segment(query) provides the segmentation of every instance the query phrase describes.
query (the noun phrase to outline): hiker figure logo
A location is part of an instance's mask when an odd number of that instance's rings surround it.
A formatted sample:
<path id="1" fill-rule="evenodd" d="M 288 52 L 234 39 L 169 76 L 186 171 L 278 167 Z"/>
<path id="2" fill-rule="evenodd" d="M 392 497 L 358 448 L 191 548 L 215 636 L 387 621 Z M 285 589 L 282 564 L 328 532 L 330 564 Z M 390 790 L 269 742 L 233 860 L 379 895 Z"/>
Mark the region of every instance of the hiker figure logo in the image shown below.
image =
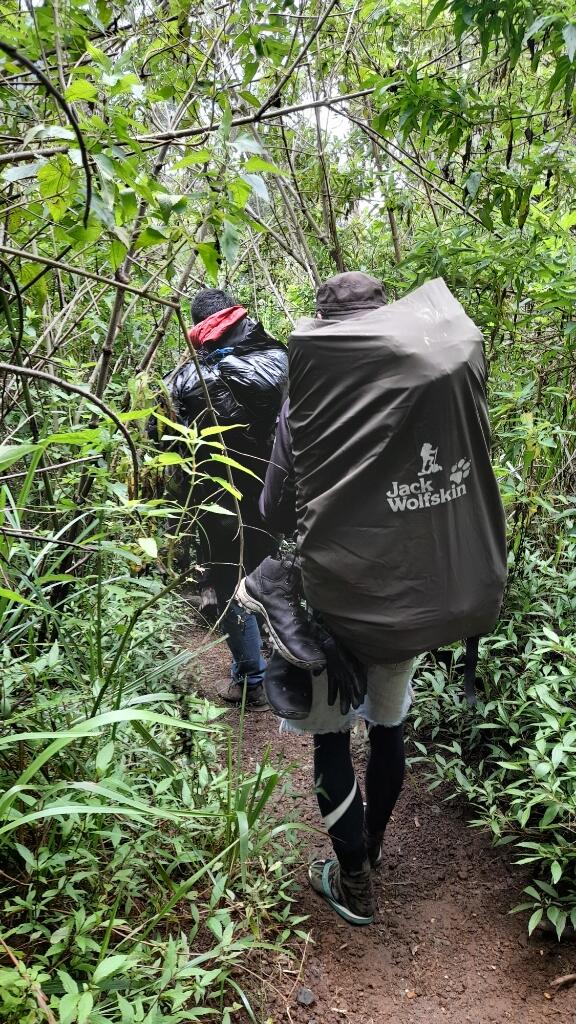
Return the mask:
<path id="1" fill-rule="evenodd" d="M 434 446 L 429 442 L 424 442 L 420 451 L 422 467 L 418 474 L 418 479 L 410 483 L 393 482 L 391 488 L 387 493 L 388 503 L 393 512 L 402 512 L 428 508 L 447 503 L 467 495 L 467 487 L 464 482 L 471 472 L 471 459 L 462 457 L 451 465 L 449 476 L 449 487 L 434 488 L 432 479 L 424 479 L 442 471 L 444 467 L 437 462 L 439 448 Z"/>
<path id="2" fill-rule="evenodd" d="M 438 464 L 436 460 L 438 452 L 438 448 L 434 448 L 428 441 L 422 445 L 420 456 L 422 460 L 422 468 L 418 475 L 420 476 L 424 476 L 441 471 L 443 467 Z"/>

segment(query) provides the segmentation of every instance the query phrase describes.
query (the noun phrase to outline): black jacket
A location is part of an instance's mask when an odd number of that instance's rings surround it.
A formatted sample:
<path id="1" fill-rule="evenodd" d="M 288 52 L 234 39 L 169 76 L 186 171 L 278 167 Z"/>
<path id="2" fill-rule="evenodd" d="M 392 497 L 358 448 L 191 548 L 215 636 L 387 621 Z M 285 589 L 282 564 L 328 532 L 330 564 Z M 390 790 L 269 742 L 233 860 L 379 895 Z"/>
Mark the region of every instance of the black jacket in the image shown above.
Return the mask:
<path id="1" fill-rule="evenodd" d="M 219 423 L 223 425 L 246 424 L 246 433 L 253 442 L 269 451 L 271 437 L 287 384 L 287 355 L 285 347 L 268 335 L 262 326 L 247 317 L 214 343 L 209 342 L 199 350 L 199 360 L 204 380 Z M 204 391 L 194 363 L 190 360 L 167 378 L 168 387 L 179 421 L 187 425 L 198 419 L 200 427 L 213 424 L 206 410 Z M 240 431 L 233 434 L 240 439 Z M 240 440 L 235 447 L 241 448 Z"/>
<path id="2" fill-rule="evenodd" d="M 258 479 L 232 468 L 233 483 L 242 494 L 240 509 L 244 525 L 244 565 L 249 572 L 267 555 L 275 549 L 276 543 L 264 529 L 258 509 L 258 499 L 272 446 L 275 424 L 286 389 L 288 360 L 285 347 L 266 333 L 262 325 L 247 317 L 214 342 L 207 342 L 199 351 L 199 361 L 204 381 L 219 424 L 239 427 L 224 434 L 228 455 L 257 475 Z M 207 407 L 203 386 L 194 363 L 191 359 L 166 377 L 165 382 L 178 421 L 188 426 L 195 422 L 200 429 L 214 425 Z M 202 516 L 199 523 L 201 558 L 205 562 L 227 567 L 221 571 L 232 580 L 239 557 L 239 541 L 236 519 L 211 512 Z M 205 482 L 194 493 L 194 504 L 205 501 L 210 492 L 212 500 L 232 511 L 234 506 L 230 496 L 225 490 L 215 496 L 214 492 L 218 485 Z M 225 466 L 215 463 L 202 467 L 214 476 L 226 477 Z"/>

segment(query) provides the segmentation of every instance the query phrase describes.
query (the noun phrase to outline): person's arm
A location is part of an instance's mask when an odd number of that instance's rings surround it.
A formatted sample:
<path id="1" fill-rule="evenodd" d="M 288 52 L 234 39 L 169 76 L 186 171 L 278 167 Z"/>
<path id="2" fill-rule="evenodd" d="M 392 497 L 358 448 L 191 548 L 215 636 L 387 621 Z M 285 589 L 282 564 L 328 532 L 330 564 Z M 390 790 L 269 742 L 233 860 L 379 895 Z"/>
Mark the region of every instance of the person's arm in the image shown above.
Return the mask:
<path id="1" fill-rule="evenodd" d="M 297 527 L 295 481 L 290 431 L 288 421 L 289 405 L 287 400 L 281 409 L 273 448 L 259 502 L 260 513 L 265 524 L 271 531 L 288 535 L 294 533 Z"/>

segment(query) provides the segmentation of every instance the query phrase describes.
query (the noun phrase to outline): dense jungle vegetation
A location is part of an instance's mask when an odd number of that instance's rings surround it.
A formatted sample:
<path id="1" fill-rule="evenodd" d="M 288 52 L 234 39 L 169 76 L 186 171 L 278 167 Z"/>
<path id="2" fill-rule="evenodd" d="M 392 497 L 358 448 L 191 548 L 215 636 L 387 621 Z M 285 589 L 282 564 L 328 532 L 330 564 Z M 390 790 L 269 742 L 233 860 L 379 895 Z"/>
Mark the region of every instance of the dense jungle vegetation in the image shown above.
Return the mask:
<path id="1" fill-rule="evenodd" d="M 164 423 L 186 443 L 186 455 L 154 450 L 144 430 L 164 374 L 185 356 L 190 293 L 206 282 L 226 285 L 283 340 L 298 315 L 312 311 L 314 288 L 325 275 L 360 268 L 382 279 L 393 298 L 427 278 L 442 275 L 486 336 L 495 465 L 509 521 L 510 579 L 501 625 L 481 646 L 482 699 L 475 709 L 465 707 L 459 677 L 427 663 L 420 671 L 412 739 L 431 779 L 469 797 L 473 820 L 534 872 L 521 904 L 531 930 L 545 917 L 561 932 L 576 921 L 575 793 L 576 789 L 576 499 L 575 137 L 576 10 L 565 0 L 551 8 L 539 0 L 276 0 L 213 2 L 94 0 L 0 0 L 0 423 L 0 880 L 3 928 L 0 943 L 0 1019 L 11 1024 L 124 1024 L 233 1019 L 239 1010 L 256 1020 L 234 966 L 247 951 L 282 944 L 302 928 L 290 885 L 293 825 L 274 822 L 268 802 L 280 779 L 263 752 L 256 775 L 238 768 L 242 741 L 221 723 L 221 711 L 192 694 L 202 650 L 189 651 L 173 627 L 189 613 L 179 585 L 195 571 L 177 559 L 182 532 L 194 530 L 158 486 L 177 460 L 193 482 L 213 478 L 213 515 L 239 451 L 216 427 L 195 432 Z"/>

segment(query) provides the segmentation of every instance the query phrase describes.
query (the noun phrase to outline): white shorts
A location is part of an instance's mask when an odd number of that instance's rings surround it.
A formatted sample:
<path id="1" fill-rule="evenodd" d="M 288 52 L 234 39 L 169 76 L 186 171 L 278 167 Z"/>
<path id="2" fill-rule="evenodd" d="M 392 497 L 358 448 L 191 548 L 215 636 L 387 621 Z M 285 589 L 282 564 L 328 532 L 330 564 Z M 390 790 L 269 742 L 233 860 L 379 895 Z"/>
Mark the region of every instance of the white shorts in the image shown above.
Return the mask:
<path id="1" fill-rule="evenodd" d="M 312 679 L 313 697 L 311 712 L 305 719 L 295 720 L 282 719 L 280 728 L 282 732 L 287 731 L 318 734 L 349 731 L 356 721 L 363 720 L 371 724 L 393 727 L 402 723 L 409 712 L 413 694 L 411 684 L 414 666 L 414 658 L 399 663 L 375 665 L 368 667 L 367 691 L 363 704 L 357 709 L 351 710 L 345 715 L 341 714 L 339 698 L 332 706 L 328 705 L 328 681 L 326 671 Z"/>

